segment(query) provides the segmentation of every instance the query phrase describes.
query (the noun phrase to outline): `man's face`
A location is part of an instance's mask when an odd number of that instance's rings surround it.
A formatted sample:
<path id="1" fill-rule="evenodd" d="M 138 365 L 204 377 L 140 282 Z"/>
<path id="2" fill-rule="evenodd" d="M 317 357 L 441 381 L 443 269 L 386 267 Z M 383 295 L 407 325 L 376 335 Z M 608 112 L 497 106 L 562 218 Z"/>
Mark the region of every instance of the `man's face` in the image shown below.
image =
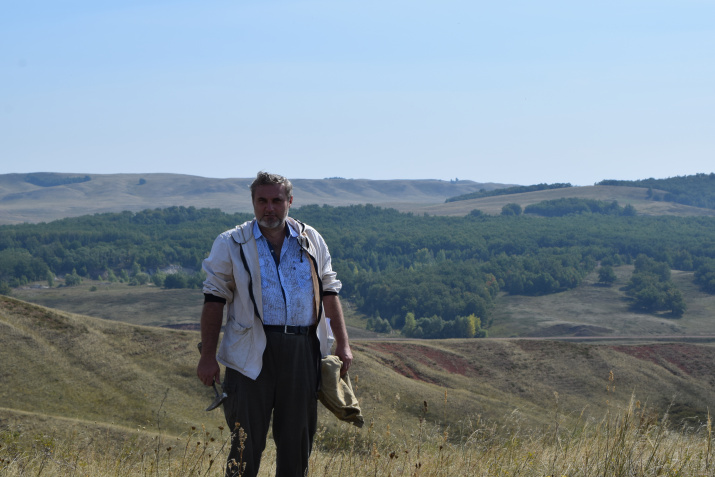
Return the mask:
<path id="1" fill-rule="evenodd" d="M 283 229 L 289 209 L 292 203 L 292 196 L 289 200 L 286 196 L 284 184 L 259 185 L 255 190 L 253 200 L 254 213 L 259 225 L 263 228 L 268 229 Z"/>

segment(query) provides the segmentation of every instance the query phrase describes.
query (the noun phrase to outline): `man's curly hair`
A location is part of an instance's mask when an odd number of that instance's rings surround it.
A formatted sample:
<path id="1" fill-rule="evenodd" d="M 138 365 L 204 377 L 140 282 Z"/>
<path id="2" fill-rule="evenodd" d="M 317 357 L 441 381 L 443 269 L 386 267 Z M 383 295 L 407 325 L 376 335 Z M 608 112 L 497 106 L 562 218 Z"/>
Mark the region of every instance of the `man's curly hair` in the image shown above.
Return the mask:
<path id="1" fill-rule="evenodd" d="M 250 187 L 252 199 L 254 198 L 256 188 L 259 186 L 276 184 L 285 186 L 286 197 L 289 201 L 292 197 L 292 183 L 286 177 L 276 174 L 269 173 L 264 171 L 259 171 L 256 178 L 252 183 Z"/>

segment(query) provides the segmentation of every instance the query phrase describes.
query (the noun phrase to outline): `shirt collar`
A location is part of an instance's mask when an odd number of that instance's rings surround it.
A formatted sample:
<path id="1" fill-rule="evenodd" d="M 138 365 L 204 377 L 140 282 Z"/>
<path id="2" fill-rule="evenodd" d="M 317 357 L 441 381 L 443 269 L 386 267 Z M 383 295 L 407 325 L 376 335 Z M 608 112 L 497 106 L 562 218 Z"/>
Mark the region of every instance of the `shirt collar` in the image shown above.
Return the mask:
<path id="1" fill-rule="evenodd" d="M 297 237 L 300 235 L 294 228 L 291 224 L 290 221 L 286 221 L 288 230 L 286 236 L 293 237 Z M 258 224 L 257 220 L 254 220 L 253 227 L 253 234 L 256 239 L 263 237 Z"/>

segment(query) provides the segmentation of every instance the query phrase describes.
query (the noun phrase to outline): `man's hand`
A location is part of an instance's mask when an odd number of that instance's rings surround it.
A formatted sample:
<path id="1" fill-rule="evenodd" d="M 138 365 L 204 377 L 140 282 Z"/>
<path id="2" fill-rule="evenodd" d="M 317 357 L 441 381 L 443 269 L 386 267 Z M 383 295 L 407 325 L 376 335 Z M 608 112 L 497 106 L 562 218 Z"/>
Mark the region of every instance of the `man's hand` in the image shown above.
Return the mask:
<path id="1" fill-rule="evenodd" d="M 352 364 L 353 356 L 349 345 L 347 332 L 344 320 L 341 304 L 337 295 L 327 295 L 323 297 L 323 301 L 325 316 L 330 318 L 330 323 L 336 342 L 335 354 L 339 357 L 342 362 L 341 372 L 341 376 L 345 375 Z"/>
<path id="2" fill-rule="evenodd" d="M 344 346 L 341 344 L 336 346 L 335 353 L 339 358 L 342 362 L 342 365 L 340 373 L 342 377 L 347 373 L 351 365 L 353 360 L 353 356 L 350 348 L 347 342 Z"/>
<path id="3" fill-rule="evenodd" d="M 197 367 L 197 375 L 201 382 L 207 386 L 211 386 L 214 382 L 220 384 L 220 368 L 216 359 L 215 356 L 202 356 Z"/>
<path id="4" fill-rule="evenodd" d="M 214 381 L 220 384 L 220 368 L 216 358 L 216 350 L 222 323 L 224 304 L 219 302 L 206 302 L 203 307 L 201 319 L 201 334 L 202 340 L 200 349 L 201 355 L 197 368 L 197 377 L 207 386 L 211 386 Z"/>

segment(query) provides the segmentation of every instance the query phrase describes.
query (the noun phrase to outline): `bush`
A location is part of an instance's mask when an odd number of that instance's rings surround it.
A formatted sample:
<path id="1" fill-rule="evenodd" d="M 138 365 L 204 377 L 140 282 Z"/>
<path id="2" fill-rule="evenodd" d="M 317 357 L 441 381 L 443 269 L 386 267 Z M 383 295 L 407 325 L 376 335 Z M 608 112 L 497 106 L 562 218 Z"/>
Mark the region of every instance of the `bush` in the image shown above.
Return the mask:
<path id="1" fill-rule="evenodd" d="M 392 331 L 392 327 L 389 322 L 389 321 L 378 316 L 376 318 L 368 318 L 366 328 L 373 331 L 380 333 L 389 333 Z"/>
<path id="2" fill-rule="evenodd" d="M 501 215 L 506 216 L 518 216 L 522 214 L 522 208 L 519 204 L 515 203 L 510 203 L 503 206 L 502 209 Z"/>
<path id="3" fill-rule="evenodd" d="M 0 295 L 10 296 L 12 291 L 12 289 L 8 283 L 9 282 L 4 281 L 0 281 Z"/>
<path id="4" fill-rule="evenodd" d="M 607 265 L 602 265 L 599 270 L 599 283 L 610 286 L 615 282 L 617 278 L 615 273 L 612 267 Z"/>
<path id="5" fill-rule="evenodd" d="M 164 283 L 164 287 L 169 289 L 188 288 L 188 278 L 186 274 L 182 273 L 174 273 L 166 276 Z"/>
<path id="6" fill-rule="evenodd" d="M 147 273 L 139 272 L 132 278 L 129 284 L 130 285 L 134 286 L 139 285 L 145 285 L 150 281 L 150 277 Z"/>
<path id="7" fill-rule="evenodd" d="M 77 273 L 75 269 L 73 269 L 71 274 L 69 274 L 65 275 L 64 281 L 64 285 L 68 287 L 75 286 L 81 284 L 82 280 L 80 276 Z"/>
<path id="8" fill-rule="evenodd" d="M 159 287 L 163 287 L 167 276 L 165 273 L 159 272 L 157 272 L 151 276 L 151 280 L 154 285 Z"/>

